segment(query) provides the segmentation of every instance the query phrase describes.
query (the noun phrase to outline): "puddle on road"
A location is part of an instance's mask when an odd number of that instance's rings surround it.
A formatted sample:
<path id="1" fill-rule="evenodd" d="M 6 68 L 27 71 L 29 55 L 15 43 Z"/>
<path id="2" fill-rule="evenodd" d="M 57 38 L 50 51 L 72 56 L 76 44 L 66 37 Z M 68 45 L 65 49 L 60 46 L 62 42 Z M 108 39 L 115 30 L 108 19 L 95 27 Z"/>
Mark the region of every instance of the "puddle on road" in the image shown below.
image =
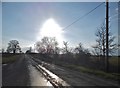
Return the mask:
<path id="1" fill-rule="evenodd" d="M 36 69 L 36 68 L 31 65 L 28 66 L 30 73 L 30 86 L 50 86 L 50 88 L 55 88 L 51 86 L 53 85 L 52 84 L 44 78 L 42 74 L 37 70 Z"/>
<path id="2" fill-rule="evenodd" d="M 2 64 L 2 66 L 6 66 L 8 64 Z"/>
<path id="3" fill-rule="evenodd" d="M 71 86 L 69 85 L 64 81 L 56 75 L 51 72 L 45 68 L 40 65 L 38 65 L 38 66 L 48 73 L 48 74 L 58 82 L 59 82 L 64 86 Z"/>
<path id="4" fill-rule="evenodd" d="M 30 64 L 32 64 L 37 66 L 42 69 L 46 72 L 54 79 L 58 82 L 62 84 L 64 86 L 71 86 L 68 84 L 56 75 L 51 72 L 44 67 L 40 65 L 39 65 L 31 59 L 28 60 L 30 73 L 31 81 L 31 86 L 52 86 L 52 88 L 54 88 L 50 82 L 45 79 L 42 73 L 41 73 L 37 70 L 35 70 L 37 69 Z M 45 63 L 43 62 L 42 62 L 43 66 Z M 46 64 L 47 64 L 48 63 L 46 63 Z"/>
<path id="5" fill-rule="evenodd" d="M 44 70 L 51 76 L 53 77 L 51 78 L 55 78 L 57 81 L 59 78 L 59 77 L 52 73 L 48 70 L 40 65 L 37 65 Z"/>

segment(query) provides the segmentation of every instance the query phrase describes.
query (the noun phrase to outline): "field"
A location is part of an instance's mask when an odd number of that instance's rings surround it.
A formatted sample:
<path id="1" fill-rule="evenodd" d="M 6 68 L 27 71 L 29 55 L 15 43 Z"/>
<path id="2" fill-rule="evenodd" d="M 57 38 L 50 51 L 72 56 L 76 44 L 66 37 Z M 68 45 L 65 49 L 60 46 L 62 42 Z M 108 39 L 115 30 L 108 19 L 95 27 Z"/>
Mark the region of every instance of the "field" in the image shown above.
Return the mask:
<path id="1" fill-rule="evenodd" d="M 6 64 L 11 63 L 15 61 L 19 58 L 20 58 L 20 54 L 11 54 L 13 53 L 9 54 L 5 53 L 7 54 L 2 54 L 2 64 Z"/>
<path id="2" fill-rule="evenodd" d="M 114 56 L 109 58 L 109 63 L 112 65 L 116 66 L 120 66 L 119 62 L 120 64 L 120 57 L 116 57 Z"/>

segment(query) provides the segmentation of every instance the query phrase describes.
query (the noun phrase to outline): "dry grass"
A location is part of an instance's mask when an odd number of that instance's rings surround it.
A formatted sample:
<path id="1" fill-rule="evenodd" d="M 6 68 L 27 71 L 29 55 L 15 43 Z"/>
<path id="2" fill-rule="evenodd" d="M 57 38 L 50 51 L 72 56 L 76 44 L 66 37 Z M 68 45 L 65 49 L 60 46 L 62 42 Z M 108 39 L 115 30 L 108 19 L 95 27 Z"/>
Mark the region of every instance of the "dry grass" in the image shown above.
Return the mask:
<path id="1" fill-rule="evenodd" d="M 12 55 L 8 57 L 7 55 L 7 57 L 5 56 L 2 57 L 2 64 L 12 63 L 12 62 L 16 61 L 19 56 L 20 55 Z"/>
<path id="2" fill-rule="evenodd" d="M 63 65 L 63 66 L 68 68 L 71 69 L 85 73 L 93 74 L 97 76 L 98 76 L 109 79 L 116 80 L 120 80 L 120 74 L 116 73 L 115 74 L 113 73 L 107 73 L 103 71 L 92 69 L 81 66 L 74 65 L 70 65 L 66 64 L 68 65 Z"/>

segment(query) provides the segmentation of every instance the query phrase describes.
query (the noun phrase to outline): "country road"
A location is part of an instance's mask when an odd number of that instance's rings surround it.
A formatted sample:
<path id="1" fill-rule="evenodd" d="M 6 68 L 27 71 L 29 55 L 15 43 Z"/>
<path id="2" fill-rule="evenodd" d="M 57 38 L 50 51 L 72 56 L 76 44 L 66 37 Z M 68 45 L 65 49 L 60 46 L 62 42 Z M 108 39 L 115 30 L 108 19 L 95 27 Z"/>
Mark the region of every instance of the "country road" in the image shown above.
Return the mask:
<path id="1" fill-rule="evenodd" d="M 74 71 L 58 66 L 49 64 L 37 59 L 34 59 L 32 56 L 28 55 L 22 55 L 13 63 L 5 65 L 2 66 L 2 86 L 49 86 L 54 87 L 54 83 L 58 84 L 59 83 L 60 83 L 65 86 L 118 86 L 118 83 L 115 81 L 111 81 L 104 79 L 96 77 L 95 76 L 82 73 Z M 57 81 L 58 83 L 55 82 Z M 53 79 L 52 77 L 53 75 Z M 49 77 L 46 77 L 47 76 Z M 51 81 L 52 80 L 54 81 Z"/>
<path id="2" fill-rule="evenodd" d="M 34 67 L 30 64 L 29 60 L 26 59 L 29 59 L 24 56 L 23 56 L 19 58 L 17 58 L 19 59 L 15 62 L 11 64 L 6 65 L 2 67 L 2 86 L 52 86 L 42 75 L 39 71 L 34 68 L 36 67 Z"/>

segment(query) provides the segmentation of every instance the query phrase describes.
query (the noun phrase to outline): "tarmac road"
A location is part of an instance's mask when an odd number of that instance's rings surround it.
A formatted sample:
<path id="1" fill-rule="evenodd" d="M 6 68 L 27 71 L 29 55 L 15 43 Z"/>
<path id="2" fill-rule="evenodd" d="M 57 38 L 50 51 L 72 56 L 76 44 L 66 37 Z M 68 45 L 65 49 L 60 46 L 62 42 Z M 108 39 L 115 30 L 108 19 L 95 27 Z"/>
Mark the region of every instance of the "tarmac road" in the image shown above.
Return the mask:
<path id="1" fill-rule="evenodd" d="M 28 59 L 25 55 L 22 55 L 22 56 L 17 59 L 19 60 L 17 60 L 13 63 L 5 65 L 2 66 L 2 86 L 53 86 L 48 82 L 50 81 L 47 81 L 39 71 L 34 67 L 33 67 Z"/>

